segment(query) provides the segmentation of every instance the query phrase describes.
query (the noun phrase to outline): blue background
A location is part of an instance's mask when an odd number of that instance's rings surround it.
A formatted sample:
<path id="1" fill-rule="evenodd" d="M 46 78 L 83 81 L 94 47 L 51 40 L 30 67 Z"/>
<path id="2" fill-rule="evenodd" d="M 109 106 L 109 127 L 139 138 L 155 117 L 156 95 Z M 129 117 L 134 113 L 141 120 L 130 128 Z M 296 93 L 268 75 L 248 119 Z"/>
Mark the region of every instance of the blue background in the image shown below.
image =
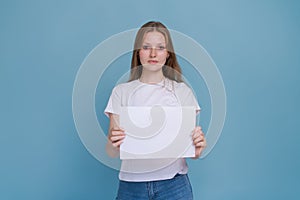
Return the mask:
<path id="1" fill-rule="evenodd" d="M 226 1 L 178 1 L 175 5 L 174 1 L 59 1 L 0 1 L 0 89 L 1 93 L 0 106 L 0 144 L 0 199 L 50 199 L 114 199 L 117 187 L 117 171 L 109 168 L 97 161 L 85 148 L 79 138 L 74 125 L 72 114 L 72 91 L 76 73 L 84 59 L 97 44 L 114 34 L 137 27 L 150 20 L 160 20 L 170 28 L 186 34 L 193 38 L 207 50 L 217 65 L 223 78 L 227 94 L 227 113 L 226 122 L 220 139 L 212 152 L 205 159 L 189 161 L 190 177 L 193 187 L 195 199 L 215 200 L 220 199 L 300 199 L 300 163 L 299 156 L 300 148 L 299 107 L 300 95 L 299 83 L 300 61 L 300 4 L 295 0 L 261 1 L 257 0 L 249 1 L 230 0 Z M 203 100 L 200 106 L 209 108 L 209 101 Z M 104 119 L 100 123 L 107 127 L 108 120 Z M 106 91 L 110 90 L 111 85 L 107 82 Z M 102 98 L 97 95 L 97 101 Z"/>

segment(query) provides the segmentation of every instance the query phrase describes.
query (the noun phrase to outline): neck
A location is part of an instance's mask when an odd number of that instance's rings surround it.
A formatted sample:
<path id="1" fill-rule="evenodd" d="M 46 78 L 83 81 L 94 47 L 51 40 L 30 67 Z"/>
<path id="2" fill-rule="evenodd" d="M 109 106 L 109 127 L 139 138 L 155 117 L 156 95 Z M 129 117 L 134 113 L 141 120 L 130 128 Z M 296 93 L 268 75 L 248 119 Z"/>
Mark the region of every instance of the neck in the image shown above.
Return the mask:
<path id="1" fill-rule="evenodd" d="M 142 75 L 141 73 L 140 81 L 144 83 L 148 83 L 150 84 L 157 83 L 161 82 L 164 78 L 164 76 L 162 72 L 163 71 L 151 72 L 150 72 L 143 70 Z"/>

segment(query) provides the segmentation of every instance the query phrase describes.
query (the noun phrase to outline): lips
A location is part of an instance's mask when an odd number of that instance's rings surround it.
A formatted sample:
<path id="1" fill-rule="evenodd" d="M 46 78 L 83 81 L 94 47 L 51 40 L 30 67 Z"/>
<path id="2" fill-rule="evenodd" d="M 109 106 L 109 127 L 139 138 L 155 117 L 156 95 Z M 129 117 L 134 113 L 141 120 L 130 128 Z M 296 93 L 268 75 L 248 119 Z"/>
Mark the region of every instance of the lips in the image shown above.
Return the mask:
<path id="1" fill-rule="evenodd" d="M 157 64 L 159 62 L 156 60 L 149 60 L 148 63 L 151 64 Z"/>

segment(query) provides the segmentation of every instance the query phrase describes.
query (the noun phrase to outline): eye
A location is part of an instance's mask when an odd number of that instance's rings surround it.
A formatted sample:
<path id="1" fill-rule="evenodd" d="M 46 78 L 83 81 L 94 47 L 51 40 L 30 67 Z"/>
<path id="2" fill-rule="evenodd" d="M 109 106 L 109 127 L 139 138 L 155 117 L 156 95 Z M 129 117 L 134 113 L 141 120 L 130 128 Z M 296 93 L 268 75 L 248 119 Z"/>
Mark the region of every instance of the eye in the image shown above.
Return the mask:
<path id="1" fill-rule="evenodd" d="M 164 46 L 159 46 L 158 49 L 161 50 L 165 50 L 167 48 Z"/>
<path id="2" fill-rule="evenodd" d="M 144 50 L 148 50 L 152 48 L 151 47 L 147 45 L 143 45 L 142 49 Z"/>

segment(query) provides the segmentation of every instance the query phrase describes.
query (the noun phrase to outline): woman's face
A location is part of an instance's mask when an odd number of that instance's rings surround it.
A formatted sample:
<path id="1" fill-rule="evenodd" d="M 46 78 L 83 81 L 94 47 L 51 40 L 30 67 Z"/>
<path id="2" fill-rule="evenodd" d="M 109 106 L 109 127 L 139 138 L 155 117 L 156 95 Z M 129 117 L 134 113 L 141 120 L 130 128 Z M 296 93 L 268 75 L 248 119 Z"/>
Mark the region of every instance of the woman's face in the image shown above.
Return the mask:
<path id="1" fill-rule="evenodd" d="M 151 32 L 149 32 L 145 34 L 143 39 L 142 46 L 139 52 L 140 61 L 143 66 L 143 70 L 153 71 L 157 71 L 161 70 L 165 63 L 168 56 L 169 56 L 168 52 L 166 48 L 166 41 L 164 36 L 162 33 L 155 31 Z"/>

